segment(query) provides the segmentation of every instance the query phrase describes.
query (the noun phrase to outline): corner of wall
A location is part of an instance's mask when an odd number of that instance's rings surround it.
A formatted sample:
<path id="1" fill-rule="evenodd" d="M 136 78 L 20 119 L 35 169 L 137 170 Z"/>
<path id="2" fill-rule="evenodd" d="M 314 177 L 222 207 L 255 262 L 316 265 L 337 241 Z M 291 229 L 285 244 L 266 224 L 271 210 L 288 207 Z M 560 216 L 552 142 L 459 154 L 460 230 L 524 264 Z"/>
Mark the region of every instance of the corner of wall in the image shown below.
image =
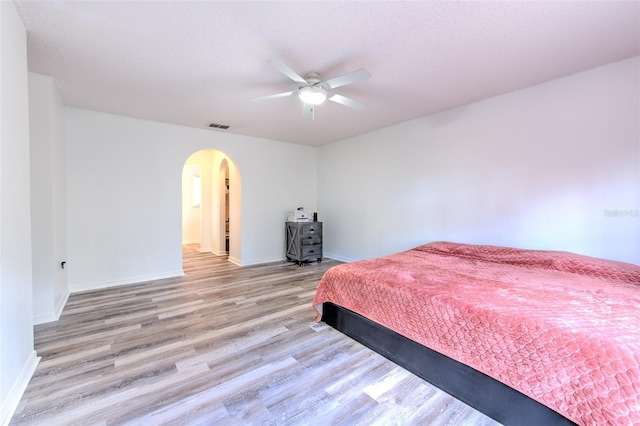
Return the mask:
<path id="1" fill-rule="evenodd" d="M 63 310 L 70 295 L 70 292 L 67 290 L 59 299 L 56 304 L 53 313 L 47 314 L 34 315 L 34 325 L 42 324 L 59 320 Z"/>
<path id="2" fill-rule="evenodd" d="M 8 423 L 16 408 L 38 363 L 33 341 L 33 317 L 31 223 L 30 188 L 28 79 L 26 30 L 13 2 L 0 2 L 0 128 L 0 150 L 3 154 L 0 158 L 0 203 L 2 207 L 2 219 L 0 223 L 0 250 L 3 254 L 3 262 L 0 271 L 0 389 L 0 424 Z"/>
<path id="3" fill-rule="evenodd" d="M 13 386 L 10 390 L 7 395 L 2 398 L 0 409 L 0 425 L 8 425 L 27 387 L 30 380 L 34 373 L 41 358 L 37 356 L 35 349 L 31 353 L 28 359 Z"/>

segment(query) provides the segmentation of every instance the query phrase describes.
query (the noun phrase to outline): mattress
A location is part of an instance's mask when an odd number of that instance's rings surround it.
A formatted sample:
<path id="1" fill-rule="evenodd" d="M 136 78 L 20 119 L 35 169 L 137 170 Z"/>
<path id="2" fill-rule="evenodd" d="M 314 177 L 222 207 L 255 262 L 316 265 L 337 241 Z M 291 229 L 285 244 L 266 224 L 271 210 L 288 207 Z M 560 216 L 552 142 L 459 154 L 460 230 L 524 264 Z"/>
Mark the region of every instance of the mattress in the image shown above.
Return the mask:
<path id="1" fill-rule="evenodd" d="M 323 302 L 331 302 L 357 313 L 427 347 L 476 369 L 517 390 L 579 424 L 588 425 L 639 425 L 640 421 L 640 266 L 562 252 L 436 242 L 393 255 L 334 266 L 321 279 L 313 304 L 319 312 Z"/>

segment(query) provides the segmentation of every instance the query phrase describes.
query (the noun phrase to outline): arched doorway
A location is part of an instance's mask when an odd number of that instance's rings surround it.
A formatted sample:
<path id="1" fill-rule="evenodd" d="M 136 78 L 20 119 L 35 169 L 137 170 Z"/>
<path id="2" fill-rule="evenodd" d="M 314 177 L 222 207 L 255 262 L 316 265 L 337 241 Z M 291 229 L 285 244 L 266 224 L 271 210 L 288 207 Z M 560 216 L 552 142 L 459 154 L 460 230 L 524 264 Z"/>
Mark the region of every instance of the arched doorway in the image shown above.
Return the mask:
<path id="1" fill-rule="evenodd" d="M 219 222 L 224 227 L 219 231 L 224 237 L 224 249 L 225 253 L 229 254 L 229 238 L 230 222 L 229 199 L 230 184 L 229 175 L 229 168 L 227 160 L 225 158 L 220 165 L 219 176 L 225 178 L 220 180 L 221 187 L 219 192 L 220 196 L 218 206 L 219 204 L 219 216 L 224 219 Z"/>
<path id="2" fill-rule="evenodd" d="M 202 252 L 210 252 L 216 255 L 228 255 L 231 262 L 239 263 L 240 253 L 240 188 L 241 182 L 239 172 L 233 161 L 223 152 L 213 149 L 207 149 L 193 153 L 185 162 L 182 174 L 182 243 L 191 247 L 195 247 Z"/>

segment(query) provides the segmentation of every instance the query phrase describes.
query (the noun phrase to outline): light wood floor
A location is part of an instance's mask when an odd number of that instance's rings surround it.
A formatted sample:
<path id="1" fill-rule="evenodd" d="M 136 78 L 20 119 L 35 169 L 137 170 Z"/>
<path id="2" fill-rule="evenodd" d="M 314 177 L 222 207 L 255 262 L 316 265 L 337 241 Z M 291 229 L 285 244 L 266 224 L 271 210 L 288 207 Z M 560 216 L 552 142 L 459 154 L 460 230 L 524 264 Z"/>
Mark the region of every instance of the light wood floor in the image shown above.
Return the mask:
<path id="1" fill-rule="evenodd" d="M 59 321 L 35 327 L 35 348 L 42 359 L 10 424 L 83 425 L 145 424 L 188 425 L 212 424 L 317 425 L 493 425 L 497 423 L 324 324 L 316 322 L 311 304 L 317 284 L 323 273 L 337 262 L 329 260 L 300 267 L 292 263 L 279 263 L 240 268 L 219 257 L 197 252 L 197 246 L 185 246 L 184 263 L 186 276 L 71 295 Z"/>

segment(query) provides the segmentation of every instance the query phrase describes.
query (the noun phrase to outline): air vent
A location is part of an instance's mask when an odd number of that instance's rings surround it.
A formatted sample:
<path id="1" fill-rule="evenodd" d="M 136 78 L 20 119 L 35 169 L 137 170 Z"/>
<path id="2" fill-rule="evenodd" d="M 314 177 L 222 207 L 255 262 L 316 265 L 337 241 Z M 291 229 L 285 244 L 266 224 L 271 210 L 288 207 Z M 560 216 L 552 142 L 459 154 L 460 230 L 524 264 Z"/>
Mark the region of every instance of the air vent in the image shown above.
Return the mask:
<path id="1" fill-rule="evenodd" d="M 211 123 L 207 126 L 213 128 L 227 129 L 231 126 L 222 124 L 215 123 Z"/>

